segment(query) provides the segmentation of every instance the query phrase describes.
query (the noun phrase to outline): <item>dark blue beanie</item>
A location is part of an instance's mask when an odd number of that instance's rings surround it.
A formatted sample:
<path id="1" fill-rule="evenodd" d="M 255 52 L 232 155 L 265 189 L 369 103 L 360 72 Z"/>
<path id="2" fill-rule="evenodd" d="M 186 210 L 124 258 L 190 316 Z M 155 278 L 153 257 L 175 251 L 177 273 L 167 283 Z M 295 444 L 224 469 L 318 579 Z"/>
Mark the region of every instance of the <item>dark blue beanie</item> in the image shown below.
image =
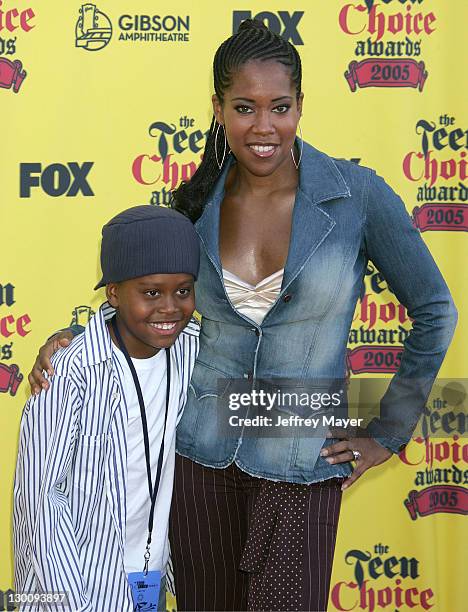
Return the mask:
<path id="1" fill-rule="evenodd" d="M 199 268 L 199 241 L 198 236 L 190 220 L 177 211 L 164 207 L 148 205 L 140 205 L 128 209 L 118 214 L 102 228 L 101 265 L 103 276 L 95 290 L 112 282 L 119 282 L 151 274 L 175 274 L 180 273 L 191 274 L 196 280 Z"/>

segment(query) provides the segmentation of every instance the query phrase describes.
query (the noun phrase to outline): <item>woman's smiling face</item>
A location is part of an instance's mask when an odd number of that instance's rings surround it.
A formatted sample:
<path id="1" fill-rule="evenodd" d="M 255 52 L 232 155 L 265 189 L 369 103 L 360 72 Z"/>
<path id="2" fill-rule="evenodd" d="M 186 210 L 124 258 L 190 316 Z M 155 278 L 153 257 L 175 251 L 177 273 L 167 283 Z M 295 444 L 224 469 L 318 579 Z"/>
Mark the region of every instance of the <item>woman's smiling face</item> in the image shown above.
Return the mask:
<path id="1" fill-rule="evenodd" d="M 255 176 L 268 176 L 284 165 L 293 163 L 291 154 L 302 109 L 303 94 L 297 97 L 296 88 L 291 78 L 290 69 L 277 61 L 272 60 L 264 61 L 252 60 L 241 66 L 232 76 L 231 84 L 224 94 L 224 99 L 222 104 L 217 96 L 213 96 L 213 106 L 216 120 L 225 127 L 228 144 L 238 163 Z"/>

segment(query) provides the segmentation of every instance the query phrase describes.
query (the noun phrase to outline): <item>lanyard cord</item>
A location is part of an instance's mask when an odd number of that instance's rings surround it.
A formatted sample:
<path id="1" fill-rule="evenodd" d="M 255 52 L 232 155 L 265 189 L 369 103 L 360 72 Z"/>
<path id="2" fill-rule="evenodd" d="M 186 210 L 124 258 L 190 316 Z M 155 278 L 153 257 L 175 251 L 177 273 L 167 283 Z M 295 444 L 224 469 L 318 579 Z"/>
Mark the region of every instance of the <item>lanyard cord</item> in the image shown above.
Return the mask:
<path id="1" fill-rule="evenodd" d="M 155 481 L 153 486 L 151 476 L 151 468 L 149 438 L 145 406 L 142 391 L 134 365 L 124 343 L 117 325 L 115 315 L 111 321 L 112 328 L 120 348 L 124 355 L 131 372 L 138 398 L 142 423 L 149 494 L 150 496 L 151 504 L 148 522 L 148 537 L 144 556 L 145 562 L 143 571 L 146 575 L 148 571 L 148 565 L 150 557 L 150 547 L 152 539 L 155 505 L 161 476 L 164 452 L 164 442 L 169 405 L 170 391 L 170 350 L 165 348 L 166 356 L 166 378 L 167 382 L 166 389 L 165 415 L 161 446 L 159 453 Z"/>

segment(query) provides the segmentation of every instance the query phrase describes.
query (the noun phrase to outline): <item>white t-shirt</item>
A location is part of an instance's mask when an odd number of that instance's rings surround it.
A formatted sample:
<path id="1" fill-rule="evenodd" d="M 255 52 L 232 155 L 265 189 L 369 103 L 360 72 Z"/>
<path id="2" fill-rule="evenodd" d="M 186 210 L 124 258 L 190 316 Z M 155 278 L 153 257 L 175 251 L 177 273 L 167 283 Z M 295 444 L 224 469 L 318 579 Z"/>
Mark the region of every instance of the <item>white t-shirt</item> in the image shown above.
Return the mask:
<path id="1" fill-rule="evenodd" d="M 139 404 L 134 382 L 124 355 L 114 344 L 113 349 L 119 364 L 119 373 L 128 414 L 127 435 L 126 533 L 124 555 L 125 572 L 139 572 L 143 570 L 145 549 L 148 535 L 148 521 L 151 504 L 149 494 L 142 424 Z M 168 525 L 173 485 L 175 454 L 175 431 L 177 419 L 177 405 L 174 405 L 174 399 L 178 400 L 178 393 L 171 393 L 171 397 L 166 426 L 164 455 L 160 482 L 155 506 L 149 570 L 160 570 L 164 576 L 169 555 L 168 534 Z M 163 348 L 153 357 L 145 359 L 131 358 L 137 373 L 144 400 L 149 438 L 152 484 L 154 486 L 164 424 L 166 400 L 166 354 Z"/>

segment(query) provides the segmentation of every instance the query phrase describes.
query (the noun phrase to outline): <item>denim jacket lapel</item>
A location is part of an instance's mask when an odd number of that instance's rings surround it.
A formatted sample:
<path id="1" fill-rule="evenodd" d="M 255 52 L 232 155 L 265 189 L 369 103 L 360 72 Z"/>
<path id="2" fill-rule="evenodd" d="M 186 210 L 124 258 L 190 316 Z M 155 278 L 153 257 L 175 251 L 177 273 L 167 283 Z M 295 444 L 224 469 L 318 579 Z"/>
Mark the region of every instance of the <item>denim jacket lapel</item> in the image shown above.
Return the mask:
<path id="1" fill-rule="evenodd" d="M 302 270 L 307 261 L 321 244 L 328 236 L 335 225 L 335 221 L 325 212 L 319 208 L 313 205 L 309 199 L 302 191 L 298 190 L 296 196 L 293 213 L 290 244 L 286 263 L 284 271 L 283 281 L 281 291 L 282 294 Z"/>
<path id="2" fill-rule="evenodd" d="M 345 198 L 350 197 L 349 188 L 333 161 L 305 142 L 299 173 L 299 183 L 294 206 L 289 250 L 284 273 L 282 288 L 282 294 L 301 271 L 308 260 L 331 233 L 336 223 L 332 217 L 322 208 L 318 205 L 337 198 Z"/>
<path id="3" fill-rule="evenodd" d="M 209 197 L 206 204 L 202 215 L 195 224 L 195 228 L 205 248 L 207 254 L 217 271 L 222 283 L 222 267 L 220 258 L 219 243 L 220 209 L 221 204 L 224 197 L 224 189 L 226 178 L 233 161 L 232 156 L 228 156 L 228 160 Z"/>
<path id="4" fill-rule="evenodd" d="M 283 279 L 282 294 L 301 271 L 307 261 L 332 231 L 335 222 L 329 214 L 317 205 L 337 198 L 350 197 L 349 188 L 338 169 L 332 160 L 305 142 L 300 168 L 299 184 L 294 205 L 290 245 Z M 225 180 L 233 161 L 230 157 L 209 197 L 202 215 L 195 225 L 197 231 L 203 243 L 208 256 L 218 273 L 222 283 L 222 269 L 219 252 L 219 238 L 220 208 L 224 193 Z"/>

